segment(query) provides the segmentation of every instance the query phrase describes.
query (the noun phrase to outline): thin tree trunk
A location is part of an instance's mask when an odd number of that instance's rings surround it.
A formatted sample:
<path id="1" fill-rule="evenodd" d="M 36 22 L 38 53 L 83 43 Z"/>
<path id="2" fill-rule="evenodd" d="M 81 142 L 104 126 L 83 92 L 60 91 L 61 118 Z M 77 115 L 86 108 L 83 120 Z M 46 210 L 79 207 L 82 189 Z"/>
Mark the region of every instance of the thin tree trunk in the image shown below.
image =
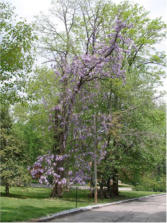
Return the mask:
<path id="1" fill-rule="evenodd" d="M 10 192 L 9 194 L 9 184 L 7 182 L 5 185 L 5 192 L 6 196 L 9 196 Z"/>
<path id="2" fill-rule="evenodd" d="M 100 184 L 100 198 L 102 199 L 104 195 L 103 194 L 103 186 L 104 185 Z"/>
<path id="3" fill-rule="evenodd" d="M 94 119 L 95 133 L 95 140 L 94 155 L 94 202 L 97 203 L 98 196 L 97 185 L 97 148 L 98 144 L 97 137 L 97 118 L 95 113 Z"/>

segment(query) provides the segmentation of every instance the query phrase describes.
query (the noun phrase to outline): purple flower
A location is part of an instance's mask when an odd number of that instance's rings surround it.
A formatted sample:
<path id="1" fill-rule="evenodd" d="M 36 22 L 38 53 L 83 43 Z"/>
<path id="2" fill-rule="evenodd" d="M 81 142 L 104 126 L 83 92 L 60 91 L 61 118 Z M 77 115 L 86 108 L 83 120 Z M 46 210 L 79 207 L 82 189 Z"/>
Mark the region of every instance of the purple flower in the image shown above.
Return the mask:
<path id="1" fill-rule="evenodd" d="M 66 184 L 67 181 L 64 177 L 61 181 L 62 184 Z"/>
<path id="2" fill-rule="evenodd" d="M 59 167 L 58 170 L 62 172 L 63 170 L 64 172 L 64 168 L 63 167 Z"/>
<path id="3" fill-rule="evenodd" d="M 71 176 L 72 175 L 72 171 L 70 171 L 72 170 L 68 171 L 68 175 Z"/>

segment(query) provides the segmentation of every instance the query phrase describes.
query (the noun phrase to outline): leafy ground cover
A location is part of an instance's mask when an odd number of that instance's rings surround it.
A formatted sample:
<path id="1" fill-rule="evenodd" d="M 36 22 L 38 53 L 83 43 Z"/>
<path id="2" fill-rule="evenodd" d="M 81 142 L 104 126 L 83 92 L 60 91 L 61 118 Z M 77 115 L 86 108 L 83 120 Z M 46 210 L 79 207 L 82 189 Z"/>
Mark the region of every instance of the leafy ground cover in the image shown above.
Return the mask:
<path id="1" fill-rule="evenodd" d="M 65 210 L 75 208 L 76 206 L 76 195 L 75 190 L 71 190 L 65 193 L 64 197 L 62 199 L 54 198 L 54 199 L 49 197 L 50 193 L 50 188 L 42 188 L 20 187 L 14 187 L 10 189 L 11 194 L 10 197 L 5 197 L 4 192 L 4 187 L 0 187 L 1 193 L 0 201 L 1 209 L 1 221 L 5 222 L 18 221 L 25 221 L 37 218 Z M 152 194 L 156 194 L 158 192 L 125 191 L 121 191 L 119 196 L 111 199 L 99 199 L 97 203 L 103 203 L 126 199 L 130 198 L 143 196 Z M 78 207 L 86 206 L 92 204 L 93 204 L 93 199 L 89 197 L 89 191 L 85 190 L 78 190 Z"/>

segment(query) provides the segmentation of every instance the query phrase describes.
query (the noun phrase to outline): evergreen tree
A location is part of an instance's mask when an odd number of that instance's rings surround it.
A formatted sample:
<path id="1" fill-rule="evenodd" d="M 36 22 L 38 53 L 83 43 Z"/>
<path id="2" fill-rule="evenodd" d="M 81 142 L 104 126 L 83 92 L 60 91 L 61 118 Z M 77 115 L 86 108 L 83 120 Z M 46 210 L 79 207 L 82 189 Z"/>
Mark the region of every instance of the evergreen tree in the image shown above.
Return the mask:
<path id="1" fill-rule="evenodd" d="M 1 162 L 0 170 L 1 184 L 5 186 L 5 190 L 6 196 L 9 196 L 9 190 L 10 186 L 15 185 L 20 186 L 29 181 L 28 173 L 24 167 L 25 160 L 24 159 L 23 147 L 22 142 L 17 139 L 12 128 L 12 122 L 9 113 L 9 106 L 5 105 L 1 105 L 0 112 L 0 144 L 1 148 L 0 152 Z"/>

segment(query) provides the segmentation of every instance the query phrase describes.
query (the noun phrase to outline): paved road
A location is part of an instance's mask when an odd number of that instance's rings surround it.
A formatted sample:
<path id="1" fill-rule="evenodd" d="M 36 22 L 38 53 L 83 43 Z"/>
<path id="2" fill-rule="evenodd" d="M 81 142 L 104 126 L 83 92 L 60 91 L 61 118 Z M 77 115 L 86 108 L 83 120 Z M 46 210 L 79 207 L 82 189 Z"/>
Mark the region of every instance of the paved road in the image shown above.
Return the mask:
<path id="1" fill-rule="evenodd" d="M 117 204 L 100 208 L 90 210 L 90 211 L 81 212 L 76 214 L 69 215 L 65 217 L 60 217 L 51 221 L 56 222 L 166 222 L 166 198 L 165 194 L 160 196 L 146 198 L 142 198 L 137 200 L 124 203 L 120 204 Z"/>

